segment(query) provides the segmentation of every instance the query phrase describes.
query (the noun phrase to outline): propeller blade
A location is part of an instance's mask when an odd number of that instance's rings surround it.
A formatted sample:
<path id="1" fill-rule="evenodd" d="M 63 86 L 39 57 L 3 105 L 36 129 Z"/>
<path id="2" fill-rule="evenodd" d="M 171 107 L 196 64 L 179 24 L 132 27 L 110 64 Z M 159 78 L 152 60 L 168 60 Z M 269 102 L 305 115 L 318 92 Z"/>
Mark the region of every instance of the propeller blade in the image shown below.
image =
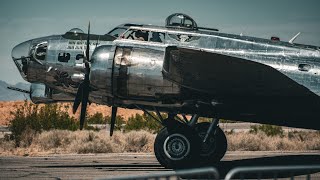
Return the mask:
<path id="1" fill-rule="evenodd" d="M 83 90 L 82 99 L 81 109 L 80 118 L 80 130 L 82 130 L 84 125 L 86 114 L 87 107 L 88 103 L 89 91 L 89 84 L 85 83 Z"/>
<path id="2" fill-rule="evenodd" d="M 90 61 L 89 53 L 90 47 L 89 45 L 90 41 L 90 20 L 89 22 L 88 29 L 87 40 L 86 55 L 87 61 Z"/>
<path id="3" fill-rule="evenodd" d="M 80 83 L 78 88 L 77 93 L 75 97 L 75 99 L 73 105 L 73 114 L 75 114 L 82 100 L 83 92 L 83 86 L 84 82 L 83 82 L 81 83 Z"/>
<path id="4" fill-rule="evenodd" d="M 86 53 L 86 59 L 84 63 L 85 63 L 85 76 L 84 80 L 79 86 L 75 99 L 73 107 L 73 112 L 75 113 L 81 102 L 80 122 L 80 130 L 84 129 L 83 128 L 86 116 L 86 112 L 87 108 L 90 89 L 90 81 L 89 77 L 90 73 L 90 66 L 89 62 L 90 60 L 89 55 L 89 51 L 90 45 L 89 47 L 90 35 L 90 23 L 89 21 L 88 30 L 87 40 Z"/>
<path id="5" fill-rule="evenodd" d="M 110 136 L 114 135 L 113 134 L 113 132 L 115 124 L 117 112 L 117 107 L 114 107 L 113 105 L 112 110 L 111 120 L 110 129 Z"/>

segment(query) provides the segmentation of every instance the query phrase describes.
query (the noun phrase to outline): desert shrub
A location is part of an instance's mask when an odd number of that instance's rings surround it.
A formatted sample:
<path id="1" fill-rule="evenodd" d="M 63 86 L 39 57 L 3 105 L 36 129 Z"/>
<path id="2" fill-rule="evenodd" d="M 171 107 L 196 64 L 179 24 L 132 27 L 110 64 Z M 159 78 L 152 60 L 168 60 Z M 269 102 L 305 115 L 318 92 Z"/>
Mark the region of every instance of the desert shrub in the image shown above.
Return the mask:
<path id="1" fill-rule="evenodd" d="M 74 141 L 75 137 L 75 134 L 72 133 L 72 131 L 64 130 L 53 130 L 49 131 L 45 131 L 40 134 L 34 139 L 33 144 L 38 146 L 40 149 L 47 150 L 55 148 L 62 148 L 67 147 L 70 143 Z"/>
<path id="2" fill-rule="evenodd" d="M 116 116 L 115 126 L 114 130 L 120 130 L 122 129 L 122 125 L 126 123 L 123 117 L 121 116 Z M 105 119 L 106 123 L 110 124 L 111 122 L 111 118 L 110 116 L 106 116 Z"/>
<path id="3" fill-rule="evenodd" d="M 162 127 L 162 125 L 151 117 L 150 116 L 145 114 L 142 115 L 138 114 L 134 115 L 136 116 L 131 116 L 128 120 L 125 126 L 125 130 L 127 131 L 136 130 L 145 130 L 150 131 L 156 133 L 154 132 L 159 132 Z M 153 115 L 155 116 L 154 113 Z"/>
<path id="4" fill-rule="evenodd" d="M 103 117 L 103 114 L 99 112 L 96 113 L 92 115 L 87 117 L 86 120 L 87 124 L 105 124 L 107 123 L 105 117 Z"/>
<path id="5" fill-rule="evenodd" d="M 26 147 L 25 148 L 30 146 L 34 138 L 38 133 L 35 130 L 31 129 L 28 125 L 25 130 L 22 132 L 19 144 L 21 148 L 22 147 Z"/>
<path id="6" fill-rule="evenodd" d="M 141 130 L 142 131 L 132 131 L 125 134 L 125 142 L 126 142 L 124 150 L 127 152 L 152 152 L 154 139 L 155 138 L 153 134 L 152 136 L 149 132 Z"/>
<path id="7" fill-rule="evenodd" d="M 11 151 L 15 149 L 15 146 L 14 141 L 13 141 L 6 139 L 0 139 L 0 152 L 2 152 Z"/>
<path id="8" fill-rule="evenodd" d="M 48 104 L 40 106 L 31 103 L 27 101 L 22 105 L 17 106 L 15 111 L 10 113 L 13 115 L 13 119 L 10 120 L 9 127 L 10 131 L 12 132 L 11 139 L 15 141 L 16 146 L 21 146 L 25 147 L 30 145 L 33 139 L 32 137 L 42 132 L 54 129 L 69 130 L 75 131 L 75 130 L 79 129 L 79 122 L 73 117 L 68 114 L 69 105 L 64 106 L 60 104 Z M 125 127 L 126 131 L 145 129 L 154 132 L 158 132 L 162 127 L 159 123 L 155 121 L 150 117 L 146 115 L 141 115 L 137 114 L 131 117 Z M 92 130 L 98 130 L 94 128 L 89 126 L 87 124 L 101 124 L 110 123 L 111 119 L 109 115 L 104 117 L 102 113 L 97 113 L 87 117 L 84 125 L 85 129 Z M 116 118 L 115 130 L 120 130 L 125 122 L 124 118 L 118 115 Z"/>
<path id="9" fill-rule="evenodd" d="M 241 123 L 241 121 L 237 121 L 229 120 L 221 119 L 220 118 L 219 123 Z"/>
<path id="10" fill-rule="evenodd" d="M 257 125 L 251 125 L 250 128 L 249 133 L 257 134 L 259 130 L 259 126 Z"/>
<path id="11" fill-rule="evenodd" d="M 114 133 L 113 137 L 109 137 L 109 134 L 104 131 L 91 131 L 85 130 L 81 131 L 57 130 L 52 130 L 48 131 L 44 131 L 40 134 L 35 135 L 30 146 L 25 148 L 17 148 L 14 142 L 6 139 L 0 139 L 0 155 L 5 154 L 13 154 L 18 155 L 33 154 L 70 153 L 107 153 L 112 152 L 116 153 L 127 152 L 152 152 L 154 140 L 156 135 L 144 130 L 138 131 L 132 131 L 124 133 L 118 132 L 120 131 Z M 295 151 L 320 150 L 320 134 L 316 132 L 292 132 L 290 136 L 286 133 L 284 137 L 274 136 L 266 136 L 264 132 L 259 132 L 256 134 L 242 132 L 238 133 L 236 132 L 232 134 L 227 134 L 228 144 L 228 151 Z"/>
<path id="12" fill-rule="evenodd" d="M 84 143 L 77 147 L 76 152 L 80 154 L 91 153 L 112 153 L 113 151 L 111 144 L 105 140 L 101 139 L 96 139 L 93 141 Z"/>
<path id="13" fill-rule="evenodd" d="M 111 117 L 109 116 L 103 116 L 103 114 L 99 112 L 96 113 L 92 115 L 87 117 L 86 120 L 85 124 L 85 128 L 91 130 L 98 130 L 96 129 L 89 128 L 91 127 L 87 125 L 92 124 L 110 124 L 111 122 Z M 116 115 L 115 128 L 114 130 L 121 130 L 123 124 L 125 124 L 125 121 L 123 117 L 118 115 L 117 117 Z"/>
<path id="14" fill-rule="evenodd" d="M 251 134 L 239 133 L 234 133 L 236 134 L 228 135 L 227 134 L 228 146 L 228 150 L 231 151 L 250 151 L 267 150 L 265 147 L 265 143 L 268 143 L 264 141 L 259 136 Z"/>
<path id="15" fill-rule="evenodd" d="M 283 132 L 284 132 L 282 128 L 283 127 L 272 125 L 261 125 L 260 124 L 259 129 L 263 132 L 268 136 L 283 136 Z"/>
<path id="16" fill-rule="evenodd" d="M 198 123 L 205 122 L 212 122 L 212 119 L 211 118 L 199 117 L 198 122 Z"/>
<path id="17" fill-rule="evenodd" d="M 154 133 L 155 133 L 159 132 L 162 128 L 163 127 L 162 124 L 161 124 L 148 115 L 144 113 L 142 117 L 143 117 L 143 118 L 146 122 L 145 127 L 143 129 L 150 131 Z M 167 115 L 165 114 L 161 114 L 162 118 L 165 119 L 167 118 Z M 150 113 L 155 117 L 156 117 L 155 113 Z"/>
<path id="18" fill-rule="evenodd" d="M 132 130 L 137 130 L 142 129 L 145 125 L 146 122 L 145 121 L 141 115 L 137 114 L 134 116 L 129 117 L 125 127 L 125 130 L 129 131 Z"/>
<path id="19" fill-rule="evenodd" d="M 15 111 L 10 113 L 13 115 L 13 119 L 10 120 L 9 127 L 10 131 L 12 132 L 11 137 L 15 142 L 16 146 L 20 146 L 20 143 L 23 139 L 23 146 L 27 146 L 31 144 L 32 138 L 26 139 L 26 137 L 34 136 L 35 134 L 39 133 L 44 130 L 57 129 L 63 129 L 74 130 L 78 129 L 79 125 L 73 117 L 69 116 L 68 111 L 68 106 L 64 106 L 57 104 L 47 104 L 43 106 L 39 107 L 39 105 L 35 105 L 29 102 L 25 101 L 24 105 L 17 106 Z"/>
<path id="20" fill-rule="evenodd" d="M 250 131 L 248 132 L 253 133 L 255 133 L 256 134 L 261 131 L 262 132 L 268 136 L 281 136 L 285 135 L 283 134 L 284 132 L 281 126 L 270 125 L 266 125 L 265 124 L 261 125 L 254 125 L 250 126 Z"/>
<path id="21" fill-rule="evenodd" d="M 200 117 L 198 120 L 199 123 L 204 122 L 212 122 L 212 118 L 210 118 Z M 241 121 L 237 121 L 229 120 L 221 119 L 220 118 L 219 123 L 238 123 Z"/>

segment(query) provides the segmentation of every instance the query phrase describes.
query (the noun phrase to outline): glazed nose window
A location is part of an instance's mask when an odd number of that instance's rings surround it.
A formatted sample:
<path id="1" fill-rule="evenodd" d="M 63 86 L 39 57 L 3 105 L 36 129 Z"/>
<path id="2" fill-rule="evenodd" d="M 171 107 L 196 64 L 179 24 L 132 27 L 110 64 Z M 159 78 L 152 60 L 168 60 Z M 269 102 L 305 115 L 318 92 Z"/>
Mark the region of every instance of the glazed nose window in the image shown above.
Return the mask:
<path id="1" fill-rule="evenodd" d="M 17 60 L 23 57 L 29 57 L 30 53 L 29 55 L 31 43 L 33 41 L 29 40 L 31 41 L 27 41 L 19 44 L 14 47 L 11 53 L 12 58 L 13 60 Z"/>
<path id="2" fill-rule="evenodd" d="M 23 78 L 27 78 L 26 77 L 28 70 L 28 65 L 30 58 L 30 51 L 31 43 L 32 41 L 30 40 L 17 45 L 17 46 L 14 47 L 11 53 L 12 59 L 17 67 L 17 68 L 22 76 Z"/>
<path id="3" fill-rule="evenodd" d="M 45 60 L 47 50 L 48 44 L 47 42 L 40 42 L 42 43 L 38 43 L 35 47 L 34 45 L 33 53 L 33 57 L 34 59 L 42 61 Z"/>

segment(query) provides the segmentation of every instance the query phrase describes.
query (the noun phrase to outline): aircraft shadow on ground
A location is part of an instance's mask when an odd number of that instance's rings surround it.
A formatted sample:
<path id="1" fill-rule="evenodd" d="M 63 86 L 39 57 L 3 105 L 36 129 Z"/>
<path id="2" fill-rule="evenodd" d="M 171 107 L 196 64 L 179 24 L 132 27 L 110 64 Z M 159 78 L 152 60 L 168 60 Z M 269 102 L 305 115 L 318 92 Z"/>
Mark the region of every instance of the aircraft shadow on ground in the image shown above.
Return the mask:
<path id="1" fill-rule="evenodd" d="M 218 171 L 220 175 L 221 178 L 224 178 L 229 171 L 234 168 L 239 167 L 247 167 L 270 166 L 299 166 L 304 165 L 308 166 L 313 165 L 320 165 L 320 154 L 318 155 L 286 155 L 282 156 L 264 157 L 259 158 L 245 159 L 229 161 L 222 161 L 217 164 L 215 164 L 209 165 L 215 167 Z M 320 168 L 318 171 L 312 170 L 314 171 L 302 170 L 304 171 L 294 172 L 286 172 L 280 173 L 276 176 L 279 178 L 283 178 L 290 177 L 293 175 L 295 176 L 311 174 L 315 173 L 320 172 Z M 262 178 L 274 178 L 274 174 L 272 173 L 266 173 L 259 177 Z M 244 177 L 247 178 L 257 178 L 257 174 L 245 174 Z"/>

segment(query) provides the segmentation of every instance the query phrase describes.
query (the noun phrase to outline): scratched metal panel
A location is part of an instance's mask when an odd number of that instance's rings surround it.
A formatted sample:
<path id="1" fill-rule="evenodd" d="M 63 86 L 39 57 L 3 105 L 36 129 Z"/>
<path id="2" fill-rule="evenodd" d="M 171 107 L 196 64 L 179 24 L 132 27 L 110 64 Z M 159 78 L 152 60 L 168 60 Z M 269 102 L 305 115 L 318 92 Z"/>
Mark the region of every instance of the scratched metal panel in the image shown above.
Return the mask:
<path id="1" fill-rule="evenodd" d="M 130 55 L 125 57 L 126 60 L 120 61 L 124 64 L 121 65 L 127 65 L 127 76 L 126 91 L 127 95 L 133 97 L 137 96 L 148 97 L 152 97 L 154 98 L 156 94 L 176 94 L 179 92 L 179 88 L 171 82 L 164 80 L 162 76 L 162 65 L 164 57 L 164 47 L 157 45 L 148 45 L 138 42 L 135 44 L 131 44 L 128 46 L 122 48 L 131 48 Z M 118 44 L 119 45 L 116 55 L 117 56 L 121 57 L 121 51 L 122 45 L 120 41 Z M 116 68 L 120 62 L 119 57 L 116 57 Z M 118 88 L 123 88 L 122 86 Z"/>
<path id="2" fill-rule="evenodd" d="M 199 47 L 203 48 L 207 48 L 212 49 L 216 48 L 217 38 L 218 37 L 202 37 L 200 38 Z"/>
<path id="3" fill-rule="evenodd" d="M 108 45 L 104 45 L 104 46 L 97 47 L 95 52 L 92 57 L 91 70 L 90 77 L 90 81 L 92 85 L 100 90 L 102 90 L 98 92 L 104 95 L 110 95 L 112 94 L 111 89 L 111 82 L 112 66 L 115 48 L 112 46 Z"/>
<path id="4" fill-rule="evenodd" d="M 160 90 L 161 93 L 161 88 L 159 89 L 162 85 L 162 64 L 164 55 L 164 51 L 154 50 L 150 48 L 146 49 L 138 48 L 133 48 L 131 54 L 131 58 L 133 66 L 128 67 L 128 94 L 131 96 L 155 96 L 155 93 Z"/>
<path id="5" fill-rule="evenodd" d="M 59 39 L 53 40 L 49 40 L 48 43 L 47 59 L 47 62 L 54 63 L 58 60 L 57 59 L 56 54 L 58 54 L 58 52 L 60 45 L 60 37 Z"/>

